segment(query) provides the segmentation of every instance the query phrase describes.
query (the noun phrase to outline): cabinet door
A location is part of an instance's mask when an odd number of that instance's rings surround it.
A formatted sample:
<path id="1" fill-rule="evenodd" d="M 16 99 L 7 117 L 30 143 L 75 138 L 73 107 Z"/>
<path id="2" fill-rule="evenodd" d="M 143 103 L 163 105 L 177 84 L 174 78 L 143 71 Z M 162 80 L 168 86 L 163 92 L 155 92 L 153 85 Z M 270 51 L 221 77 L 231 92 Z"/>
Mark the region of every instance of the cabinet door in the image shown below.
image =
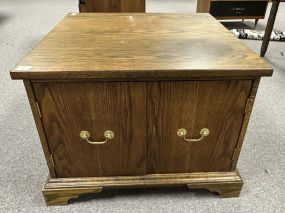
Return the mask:
<path id="1" fill-rule="evenodd" d="M 229 171 L 231 166 L 233 153 L 237 143 L 244 115 L 247 99 L 251 90 L 252 80 L 228 80 L 226 81 L 204 81 L 160 82 L 148 83 L 147 90 L 147 173 L 207 172 L 222 171 Z M 200 138 L 199 133 L 201 129 L 206 128 L 210 129 L 210 134 L 202 140 L 198 142 L 188 142 L 177 135 L 177 130 L 184 127 L 188 132 L 185 138 Z"/>
<path id="2" fill-rule="evenodd" d="M 114 176 L 119 175 L 140 175 L 145 174 L 146 167 L 145 156 L 145 133 L 146 129 L 145 112 L 145 92 L 146 88 L 144 83 L 121 82 L 94 82 L 82 83 L 33 83 L 36 97 L 41 111 L 43 124 L 50 151 L 54 159 L 56 175 L 61 178 L 68 177 Z M 110 130 L 114 132 L 114 138 L 109 140 L 103 144 L 90 144 L 84 139 L 80 138 L 80 132 L 83 130 L 90 132 L 90 141 L 96 141 L 100 142 L 105 140 L 103 134 L 106 130 Z"/>

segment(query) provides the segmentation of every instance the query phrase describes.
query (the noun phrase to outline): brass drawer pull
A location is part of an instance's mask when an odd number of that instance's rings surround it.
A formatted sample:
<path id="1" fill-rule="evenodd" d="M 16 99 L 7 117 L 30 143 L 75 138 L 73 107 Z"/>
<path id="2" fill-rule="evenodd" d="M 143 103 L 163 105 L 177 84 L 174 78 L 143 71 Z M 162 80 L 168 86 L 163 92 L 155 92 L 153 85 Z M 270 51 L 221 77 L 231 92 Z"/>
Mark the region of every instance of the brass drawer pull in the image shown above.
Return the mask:
<path id="1" fill-rule="evenodd" d="M 95 141 L 91 141 L 89 140 L 91 135 L 90 132 L 86 131 L 81 131 L 80 134 L 80 138 L 81 138 L 87 141 L 88 143 L 93 144 L 103 144 L 107 142 L 109 140 L 113 139 L 114 137 L 114 132 L 109 130 L 105 131 L 104 134 L 105 140 L 103 141 L 98 141 L 100 142 Z"/>
<path id="2" fill-rule="evenodd" d="M 183 137 L 184 140 L 190 142 L 197 142 L 202 140 L 210 134 L 210 130 L 208 128 L 204 128 L 200 130 L 200 135 L 201 137 L 197 139 L 188 139 L 186 138 L 187 132 L 187 130 L 183 128 L 179 129 L 178 128 L 177 134 L 179 137 Z"/>
<path id="3" fill-rule="evenodd" d="M 243 7 L 239 8 L 232 8 L 232 11 L 236 14 L 241 14 L 245 12 L 245 8 Z"/>

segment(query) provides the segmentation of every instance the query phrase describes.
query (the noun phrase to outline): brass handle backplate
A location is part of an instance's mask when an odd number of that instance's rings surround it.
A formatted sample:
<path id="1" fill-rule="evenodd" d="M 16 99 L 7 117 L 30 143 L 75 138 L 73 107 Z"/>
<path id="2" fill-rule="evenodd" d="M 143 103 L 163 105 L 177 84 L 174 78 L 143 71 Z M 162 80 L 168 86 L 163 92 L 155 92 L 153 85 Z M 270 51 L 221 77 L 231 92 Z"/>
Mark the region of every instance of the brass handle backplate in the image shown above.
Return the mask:
<path id="1" fill-rule="evenodd" d="M 210 134 L 210 130 L 208 128 L 204 128 L 200 130 L 200 138 L 196 139 L 190 139 L 186 138 L 187 132 L 187 130 L 183 128 L 179 129 L 178 128 L 177 134 L 179 137 L 183 137 L 184 140 L 188 142 L 197 142 L 201 141 Z"/>
<path id="2" fill-rule="evenodd" d="M 80 134 L 80 138 L 81 138 L 87 141 L 88 143 L 93 144 L 97 144 L 97 145 L 106 143 L 109 139 L 110 140 L 114 138 L 114 132 L 109 130 L 105 131 L 103 135 L 104 135 L 105 139 L 104 141 L 91 141 L 89 140 L 91 136 L 90 132 L 86 131 L 81 131 Z"/>

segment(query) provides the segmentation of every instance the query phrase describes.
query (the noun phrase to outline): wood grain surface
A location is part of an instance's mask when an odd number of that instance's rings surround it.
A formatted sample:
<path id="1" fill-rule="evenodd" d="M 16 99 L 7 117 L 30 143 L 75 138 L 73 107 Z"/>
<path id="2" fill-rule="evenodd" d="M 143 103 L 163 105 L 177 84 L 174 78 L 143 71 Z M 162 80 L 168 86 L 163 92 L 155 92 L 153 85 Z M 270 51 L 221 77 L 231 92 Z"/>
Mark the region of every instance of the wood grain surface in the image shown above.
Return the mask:
<path id="1" fill-rule="evenodd" d="M 11 72 L 12 79 L 61 79 L 74 78 L 121 79 L 131 80 L 140 78 L 153 79 L 168 79 L 179 78 L 184 79 L 196 77 L 239 77 L 268 76 L 272 75 L 272 70 L 266 62 L 240 41 L 230 32 L 209 14 L 140 14 L 136 13 L 106 14 L 85 13 L 74 15 L 67 15 L 63 21 L 58 24 L 54 30 L 49 33 L 17 66 L 32 66 L 28 71 L 17 67 Z"/>
<path id="2" fill-rule="evenodd" d="M 104 176 L 129 175 L 138 175 L 145 174 L 145 122 L 145 84 L 139 83 L 128 83 L 102 82 L 100 83 L 35 83 L 33 84 L 42 115 L 42 120 L 45 130 L 51 153 L 54 159 L 56 173 L 57 177 L 81 177 Z M 93 145 L 80 138 L 79 133 L 83 130 L 88 130 L 91 134 L 91 140 L 95 140 L 100 141 L 104 139 L 103 134 L 105 130 L 111 130 L 116 134 L 114 138 L 101 145 Z"/>
<path id="3" fill-rule="evenodd" d="M 79 6 L 80 12 L 130 12 L 145 12 L 145 0 L 80 0 L 79 2 Z"/>
<path id="4" fill-rule="evenodd" d="M 163 82 L 156 82 L 148 83 L 147 88 L 148 97 L 147 103 L 147 173 L 154 173 L 197 172 L 230 171 L 231 169 L 232 157 L 237 143 L 244 115 L 247 100 L 250 93 L 252 82 L 251 80 L 232 80 L 228 81 L 223 81 Z M 202 128 L 206 128 L 210 129 L 210 135 L 200 142 L 187 142 L 177 136 L 177 129 L 184 128 L 188 131 L 187 138 L 199 138 L 199 133 Z"/>

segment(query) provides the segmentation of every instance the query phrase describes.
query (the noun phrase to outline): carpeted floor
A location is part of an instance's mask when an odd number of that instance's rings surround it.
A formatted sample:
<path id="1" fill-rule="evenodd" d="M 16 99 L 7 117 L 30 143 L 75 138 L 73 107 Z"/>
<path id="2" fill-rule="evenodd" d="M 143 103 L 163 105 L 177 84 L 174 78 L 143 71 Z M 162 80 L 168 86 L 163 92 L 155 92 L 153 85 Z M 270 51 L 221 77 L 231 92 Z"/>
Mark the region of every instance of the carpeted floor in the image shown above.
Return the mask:
<path id="1" fill-rule="evenodd" d="M 67 12 L 77 11 L 77 0 L 0 0 L 0 172 L 0 212 L 107 212 L 228 212 L 285 212 L 285 59 L 285 43 L 271 42 L 265 59 L 275 68 L 274 77 L 262 79 L 260 87 L 250 122 L 240 160 L 238 165 L 240 172 L 244 179 L 245 185 L 239 198 L 224 199 L 202 190 L 194 191 L 189 191 L 183 188 L 179 189 L 153 189 L 116 191 L 106 192 L 98 195 L 86 196 L 67 206 L 61 207 L 46 207 L 40 191 L 47 174 L 47 169 L 26 95 L 21 81 L 12 81 L 9 76 L 9 71 L 45 34 L 49 32 Z M 148 0 L 147 12 L 195 12 L 196 1 L 186 0 Z M 285 3 L 281 3 L 275 29 L 285 31 Z M 244 43 L 258 53 L 260 48 L 261 41 L 248 41 Z M 265 20 L 261 20 L 257 29 L 265 29 Z M 246 21 L 246 23 L 252 25 L 254 21 Z"/>

